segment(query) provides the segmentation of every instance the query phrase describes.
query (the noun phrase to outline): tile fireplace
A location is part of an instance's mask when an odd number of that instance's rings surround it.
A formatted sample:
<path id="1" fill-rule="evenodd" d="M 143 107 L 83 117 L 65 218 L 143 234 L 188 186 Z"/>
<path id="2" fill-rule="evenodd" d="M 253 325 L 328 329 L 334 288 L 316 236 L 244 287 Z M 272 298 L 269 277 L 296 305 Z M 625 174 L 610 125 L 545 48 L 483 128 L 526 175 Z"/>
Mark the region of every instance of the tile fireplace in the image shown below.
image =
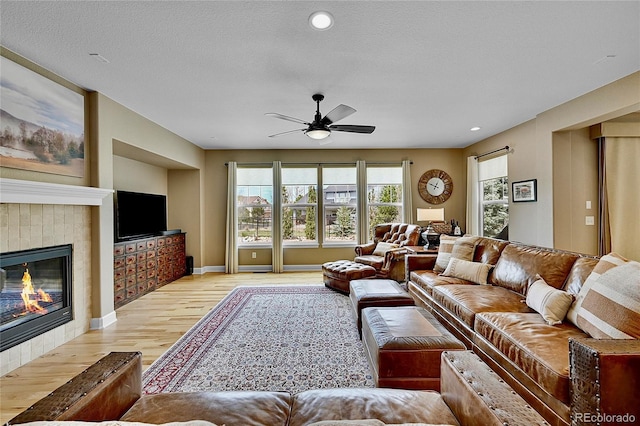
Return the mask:
<path id="1" fill-rule="evenodd" d="M 72 244 L 63 245 L 4 253 L 0 254 L 0 352 L 24 342 L 73 320 L 72 289 Z"/>

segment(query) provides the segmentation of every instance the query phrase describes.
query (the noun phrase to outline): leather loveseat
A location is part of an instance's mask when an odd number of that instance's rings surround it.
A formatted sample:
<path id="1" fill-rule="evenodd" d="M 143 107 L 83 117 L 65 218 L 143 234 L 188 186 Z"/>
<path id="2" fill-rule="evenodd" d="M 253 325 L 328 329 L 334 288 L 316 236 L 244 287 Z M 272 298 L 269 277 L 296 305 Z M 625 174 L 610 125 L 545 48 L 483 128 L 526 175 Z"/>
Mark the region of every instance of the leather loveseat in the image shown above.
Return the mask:
<path id="1" fill-rule="evenodd" d="M 572 300 L 583 297 L 582 286 L 591 278 L 604 260 L 592 256 L 481 237 L 465 237 L 455 240 L 443 236 L 439 255 L 406 255 L 407 288 L 418 304 L 426 308 L 470 349 L 474 351 L 530 404 L 553 425 L 593 424 L 595 413 L 612 416 L 632 416 L 640 422 L 640 343 L 637 335 L 627 336 L 625 340 L 594 338 L 586 331 L 564 318 L 561 323 L 550 325 L 540 313 L 529 307 L 528 296 L 535 283 L 541 281 L 554 288 L 548 293 L 566 297 L 559 289 L 571 294 L 568 303 L 573 307 Z M 640 289 L 640 271 L 625 292 L 630 319 L 623 319 L 625 326 L 640 332 L 637 308 Z M 484 277 L 471 279 L 461 266 L 456 274 L 454 265 L 474 266 L 475 270 L 485 269 Z M 465 262 L 454 261 L 456 250 L 468 256 Z M 610 423 L 602 416 L 600 424 L 613 424 L 622 417 L 609 417 Z M 608 314 L 612 316 L 623 315 L 622 310 Z"/>
<path id="2" fill-rule="evenodd" d="M 140 422 L 151 424 L 173 423 L 172 426 L 209 426 L 214 425 L 239 426 L 296 426 L 379 425 L 390 424 L 490 426 L 515 425 L 529 426 L 545 424 L 544 420 L 503 382 L 471 351 L 443 352 L 441 365 L 443 384 L 441 392 L 372 388 L 317 389 L 293 394 L 275 391 L 241 391 L 169 393 L 142 395 L 141 353 L 137 352 L 112 352 L 8 422 L 13 425 L 37 421 L 39 426 L 80 426 L 68 421 L 83 422 L 83 426 L 92 425 L 115 426 L 141 426 Z"/>
<path id="3" fill-rule="evenodd" d="M 417 225 L 402 223 L 386 223 L 375 225 L 374 230 L 373 241 L 366 244 L 355 246 L 356 255 L 354 262 L 373 267 L 376 271 L 376 278 L 392 279 L 399 282 L 405 281 L 405 266 L 404 257 L 407 253 L 406 246 L 414 246 L 419 244 L 421 228 Z"/>

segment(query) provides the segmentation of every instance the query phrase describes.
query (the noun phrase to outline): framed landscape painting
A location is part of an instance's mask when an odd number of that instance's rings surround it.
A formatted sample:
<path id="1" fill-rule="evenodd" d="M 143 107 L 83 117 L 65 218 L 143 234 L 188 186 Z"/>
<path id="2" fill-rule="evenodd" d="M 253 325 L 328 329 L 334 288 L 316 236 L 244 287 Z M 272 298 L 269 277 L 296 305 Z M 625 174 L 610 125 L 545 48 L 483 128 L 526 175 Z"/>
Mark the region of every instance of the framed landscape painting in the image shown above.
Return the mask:
<path id="1" fill-rule="evenodd" d="M 532 202 L 537 201 L 537 179 L 531 179 L 529 180 L 521 181 L 512 183 L 513 202 Z"/>
<path id="2" fill-rule="evenodd" d="M 0 78 L 1 101 L 0 108 L 0 166 L 56 174 L 79 177 L 84 176 L 84 150 L 85 146 L 84 117 L 84 96 L 36 73 L 4 57 L 0 57 L 0 67 L 2 71 Z"/>

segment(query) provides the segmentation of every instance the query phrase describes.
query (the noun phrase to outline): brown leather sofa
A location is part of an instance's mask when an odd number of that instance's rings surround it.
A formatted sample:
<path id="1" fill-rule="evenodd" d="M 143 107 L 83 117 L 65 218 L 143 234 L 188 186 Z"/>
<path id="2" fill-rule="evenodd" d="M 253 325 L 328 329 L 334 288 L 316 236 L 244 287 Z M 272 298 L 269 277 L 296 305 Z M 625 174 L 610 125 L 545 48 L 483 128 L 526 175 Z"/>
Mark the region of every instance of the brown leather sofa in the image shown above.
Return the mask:
<path id="1" fill-rule="evenodd" d="M 430 310 L 435 317 L 470 349 L 474 351 L 552 425 L 587 424 L 585 413 L 631 414 L 640 422 L 640 340 L 595 340 L 579 328 L 566 321 L 559 325 L 548 325 L 540 314 L 529 308 L 525 301 L 528 288 L 537 278 L 538 273 L 549 285 L 559 289 L 570 289 L 575 295 L 600 259 L 592 256 L 487 238 L 476 237 L 472 261 L 495 265 L 488 276 L 488 285 L 478 285 L 465 279 L 442 275 L 434 271 L 437 255 L 406 255 L 407 288 L 418 304 Z M 602 371 L 607 371 L 609 378 L 599 377 Z"/>
<path id="2" fill-rule="evenodd" d="M 354 262 L 370 266 L 376 270 L 376 278 L 382 278 L 391 279 L 401 282 L 405 280 L 405 266 L 404 257 L 407 252 L 405 246 L 414 246 L 419 244 L 421 228 L 417 225 L 402 223 L 387 223 L 374 226 L 374 234 L 373 241 L 363 245 L 359 245 L 355 247 L 356 256 Z M 397 247 L 382 252 L 378 243 L 385 243 L 397 245 Z"/>
<path id="3" fill-rule="evenodd" d="M 378 388 L 324 389 L 311 390 L 295 394 L 271 391 L 193 392 L 142 395 L 141 354 L 137 352 L 116 352 L 109 354 L 56 390 L 8 422 L 8 425 L 47 420 L 53 426 L 65 421 L 100 421 L 141 422 L 155 424 L 178 422 L 207 421 L 218 425 L 235 426 L 270 426 L 337 425 L 339 421 L 362 420 L 357 424 L 425 424 L 483 426 L 516 425 L 529 426 L 546 424 L 542 418 L 517 395 L 471 351 L 443 352 L 441 366 L 443 383 L 441 392 Z"/>

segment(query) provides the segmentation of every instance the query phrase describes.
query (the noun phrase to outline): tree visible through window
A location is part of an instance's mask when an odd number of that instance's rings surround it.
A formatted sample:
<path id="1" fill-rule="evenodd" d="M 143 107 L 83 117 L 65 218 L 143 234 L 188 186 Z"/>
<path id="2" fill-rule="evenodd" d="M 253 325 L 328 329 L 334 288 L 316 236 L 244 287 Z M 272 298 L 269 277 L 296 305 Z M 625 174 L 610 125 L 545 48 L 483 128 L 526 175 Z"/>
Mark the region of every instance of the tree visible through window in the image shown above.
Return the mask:
<path id="1" fill-rule="evenodd" d="M 498 235 L 505 227 L 508 223 L 509 214 L 508 197 L 508 181 L 507 177 L 503 177 L 482 181 L 482 203 L 483 207 L 482 214 L 483 221 L 482 222 L 483 236 L 494 237 Z"/>
<path id="2" fill-rule="evenodd" d="M 385 223 L 402 222 L 402 167 L 367 167 L 367 192 L 369 238 L 373 239 L 373 230 L 376 224 Z"/>
<path id="3" fill-rule="evenodd" d="M 357 235 L 357 192 L 356 167 L 325 167 L 322 169 L 323 183 L 324 221 L 324 242 L 355 242 Z"/>
<path id="4" fill-rule="evenodd" d="M 316 224 L 317 196 L 317 168 L 282 168 L 282 224 L 283 242 L 287 243 L 312 242 L 317 242 Z"/>
<path id="5" fill-rule="evenodd" d="M 237 202 L 238 244 L 270 244 L 272 240 L 272 205 L 273 201 L 272 168 L 238 168 L 236 192 Z"/>
<path id="6" fill-rule="evenodd" d="M 507 230 L 509 215 L 509 206 L 508 202 L 509 198 L 507 170 L 507 156 L 504 155 L 484 161 L 478 163 L 478 170 L 481 195 L 480 199 L 481 209 L 481 223 L 482 235 L 488 237 L 495 237 L 500 235 L 508 238 Z"/>

